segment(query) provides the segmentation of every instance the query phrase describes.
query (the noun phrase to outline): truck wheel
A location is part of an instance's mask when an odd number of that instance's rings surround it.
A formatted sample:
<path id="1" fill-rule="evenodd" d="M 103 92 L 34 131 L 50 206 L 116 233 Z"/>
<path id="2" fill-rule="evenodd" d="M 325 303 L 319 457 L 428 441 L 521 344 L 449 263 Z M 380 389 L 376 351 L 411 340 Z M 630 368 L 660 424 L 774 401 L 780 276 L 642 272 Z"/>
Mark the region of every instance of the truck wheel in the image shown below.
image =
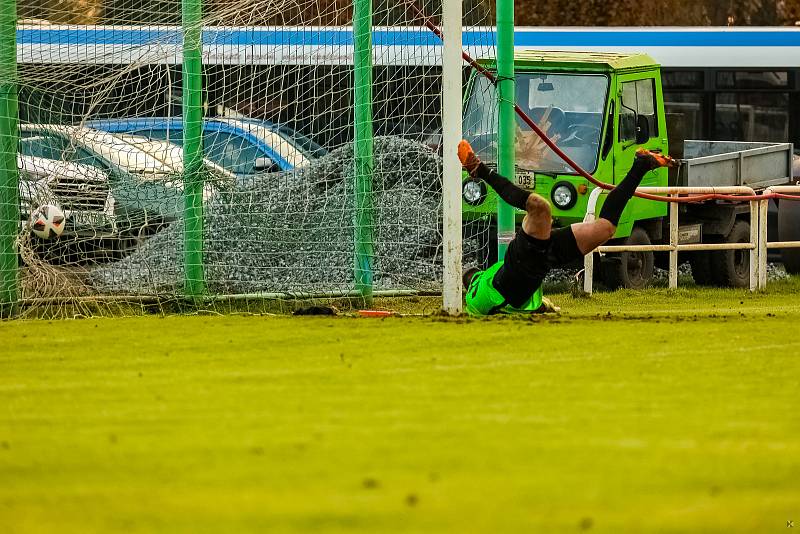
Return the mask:
<path id="1" fill-rule="evenodd" d="M 781 200 L 778 205 L 778 239 L 781 241 L 800 241 L 800 202 L 795 201 Z M 781 249 L 782 261 L 787 272 L 791 274 L 796 274 L 800 273 L 800 249 L 787 249 Z"/>
<path id="2" fill-rule="evenodd" d="M 609 257 L 603 263 L 603 282 L 610 289 L 624 288 L 641 289 L 648 285 L 652 281 L 654 266 L 654 257 L 652 251 L 621 252 Z M 622 241 L 622 245 L 650 245 L 651 241 L 645 230 L 635 226 L 630 236 Z"/>
<path id="3" fill-rule="evenodd" d="M 707 251 L 698 251 L 689 253 L 689 261 L 694 281 L 698 285 L 706 286 L 715 285 L 715 277 L 713 276 L 713 272 L 711 260 L 711 253 Z"/>
<path id="4" fill-rule="evenodd" d="M 746 249 L 731 250 L 713 251 L 711 255 L 711 262 L 712 274 L 719 285 L 733 287 L 749 287 L 750 251 Z M 737 220 L 728 235 L 722 241 L 726 243 L 745 243 L 750 242 L 750 223 L 744 220 Z"/>

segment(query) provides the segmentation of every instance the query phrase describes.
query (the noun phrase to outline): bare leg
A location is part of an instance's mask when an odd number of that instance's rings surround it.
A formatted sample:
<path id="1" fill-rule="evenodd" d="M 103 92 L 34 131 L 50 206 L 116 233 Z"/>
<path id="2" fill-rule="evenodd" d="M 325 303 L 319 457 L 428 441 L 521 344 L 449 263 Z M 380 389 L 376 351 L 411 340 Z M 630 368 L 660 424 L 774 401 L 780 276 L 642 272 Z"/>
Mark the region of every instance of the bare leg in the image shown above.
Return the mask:
<path id="1" fill-rule="evenodd" d="M 547 201 L 537 194 L 531 192 L 526 203 L 526 214 L 522 223 L 522 229 L 528 235 L 537 239 L 545 240 L 551 236 L 552 222 L 551 207 Z M 613 237 L 617 227 L 606 219 L 602 218 L 589 222 L 577 223 L 570 225 L 577 245 L 581 255 L 587 254 Z"/>
<path id="2" fill-rule="evenodd" d="M 544 240 L 548 239 L 550 236 L 552 225 L 551 207 L 547 201 L 537 194 L 531 193 L 528 197 L 525 205 L 526 213 L 522 223 L 522 229 L 527 235 L 537 239 Z"/>
<path id="3" fill-rule="evenodd" d="M 576 242 L 581 254 L 585 255 L 606 242 L 614 235 L 616 228 L 610 221 L 601 218 L 590 222 L 577 223 L 570 225 L 575 237 Z"/>

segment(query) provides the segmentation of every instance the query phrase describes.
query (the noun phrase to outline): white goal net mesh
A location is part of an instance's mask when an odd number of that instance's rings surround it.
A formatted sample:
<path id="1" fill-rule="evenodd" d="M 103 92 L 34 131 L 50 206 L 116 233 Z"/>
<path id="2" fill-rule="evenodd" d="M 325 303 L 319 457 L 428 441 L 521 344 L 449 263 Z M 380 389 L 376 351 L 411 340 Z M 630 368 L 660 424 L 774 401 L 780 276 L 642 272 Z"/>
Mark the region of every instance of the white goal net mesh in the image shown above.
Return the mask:
<path id="1" fill-rule="evenodd" d="M 181 7 L 176 1 L 82 0 L 48 5 L 21 1 L 17 4 L 17 78 L 20 124 L 18 153 L 20 217 L 18 228 L 20 296 L 29 309 L 56 303 L 122 311 L 124 302 L 142 303 L 183 296 L 186 276 L 183 197 L 184 141 Z M 353 4 L 345 2 L 216 1 L 204 5 L 202 22 L 203 198 L 203 282 L 207 295 L 280 298 L 351 295 L 354 291 L 356 183 L 355 173 Z M 372 120 L 374 165 L 368 202 L 372 253 L 371 276 L 375 292 L 436 292 L 442 287 L 441 41 L 425 27 L 417 11 L 401 0 L 373 4 Z M 484 263 L 493 246 L 487 218 L 464 223 L 464 262 Z M 488 24 L 488 5 L 475 2 L 464 4 L 464 26 Z M 62 234 L 41 211 L 41 206 L 55 206 L 66 218 Z M 471 42 L 472 50 L 493 54 L 493 34 L 485 32 Z M 414 5 L 437 25 L 442 4 L 430 1 Z"/>

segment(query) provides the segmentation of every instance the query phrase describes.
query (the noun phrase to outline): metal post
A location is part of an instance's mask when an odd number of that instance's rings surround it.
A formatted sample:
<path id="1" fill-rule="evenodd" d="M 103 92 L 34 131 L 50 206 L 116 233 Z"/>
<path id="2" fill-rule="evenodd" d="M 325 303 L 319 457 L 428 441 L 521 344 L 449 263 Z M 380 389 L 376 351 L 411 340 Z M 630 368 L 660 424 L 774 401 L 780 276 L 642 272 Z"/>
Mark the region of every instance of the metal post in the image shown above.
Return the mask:
<path id="1" fill-rule="evenodd" d="M 184 255 L 185 273 L 184 290 L 187 297 L 197 297 L 203 294 L 205 290 L 203 262 L 203 160 L 202 73 L 202 0 L 182 0 L 183 61 L 182 68 L 183 105 L 184 197 Z"/>
<path id="2" fill-rule="evenodd" d="M 18 263 L 16 245 L 16 238 L 20 219 L 19 204 L 17 156 L 18 134 L 18 109 L 16 59 L 16 0 L 1 0 L 0 5 L 0 317 L 13 315 L 19 299 L 18 274 Z"/>
<path id="3" fill-rule="evenodd" d="M 372 44 L 371 38 L 372 20 L 372 0 L 355 0 L 353 22 L 354 46 L 354 117 L 355 121 L 354 202 L 354 243 L 355 247 L 354 266 L 355 287 L 362 294 L 366 305 L 371 305 L 373 292 L 373 262 L 372 207 L 373 143 L 372 116 Z"/>
<path id="4" fill-rule="evenodd" d="M 668 280 L 669 288 L 673 289 L 677 288 L 678 278 L 678 252 L 679 236 L 678 213 L 678 204 L 674 202 L 669 204 L 669 243 L 671 248 L 669 252 L 669 263 Z M 672 195 L 671 196 L 676 197 L 679 195 Z"/>
<path id="5" fill-rule="evenodd" d="M 584 256 L 584 269 L 583 292 L 587 295 L 591 295 L 593 291 L 594 258 L 594 251 L 591 251 Z M 584 219 L 584 222 L 592 222 L 594 219 L 594 214 L 587 213 Z"/>
<path id="6" fill-rule="evenodd" d="M 750 273 L 749 288 L 751 292 L 756 291 L 758 287 L 760 259 L 759 240 L 759 201 L 749 201 L 750 213 L 750 241 L 754 247 L 749 252 Z"/>
<path id="7" fill-rule="evenodd" d="M 770 200 L 760 200 L 759 205 L 758 230 L 759 236 L 758 241 L 759 257 L 758 282 L 758 288 L 762 290 L 766 288 L 767 278 L 767 257 L 768 249 L 767 244 L 768 240 L 767 231 L 768 205 Z M 763 194 L 771 192 L 769 188 Z"/>
<path id="8" fill-rule="evenodd" d="M 498 170 L 499 174 L 513 181 L 515 177 L 515 148 L 514 144 L 515 128 L 514 27 L 514 0 L 497 0 L 496 11 L 497 43 L 497 86 L 499 105 L 498 144 Z M 509 242 L 513 238 L 515 227 L 514 209 L 498 198 L 497 226 L 498 234 L 498 259 L 503 258 Z"/>
<path id="9" fill-rule="evenodd" d="M 591 251 L 584 256 L 584 275 L 583 292 L 588 295 L 592 295 L 593 289 L 594 259 L 594 251 Z M 596 205 L 600 195 L 604 192 L 601 188 L 596 187 L 590 193 L 587 205 L 587 211 L 584 218 L 584 222 L 591 222 L 595 220 Z"/>
<path id="10" fill-rule="evenodd" d="M 462 38 L 461 34 L 462 18 L 461 0 L 443 0 L 443 25 L 444 41 L 442 62 L 443 156 L 443 286 L 443 309 L 447 314 L 456 315 L 462 312 L 462 223 L 461 200 L 461 178 L 462 168 L 457 155 L 457 147 L 462 135 Z"/>

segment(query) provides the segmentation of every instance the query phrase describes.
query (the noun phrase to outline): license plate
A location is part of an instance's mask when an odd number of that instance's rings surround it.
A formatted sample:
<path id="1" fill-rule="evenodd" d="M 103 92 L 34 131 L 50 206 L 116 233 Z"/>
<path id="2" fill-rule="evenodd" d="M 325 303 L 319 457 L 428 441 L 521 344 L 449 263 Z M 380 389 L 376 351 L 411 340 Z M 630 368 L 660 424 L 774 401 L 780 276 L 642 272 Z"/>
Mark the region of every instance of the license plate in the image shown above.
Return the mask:
<path id="1" fill-rule="evenodd" d="M 701 242 L 701 234 L 702 236 L 701 224 L 692 224 L 690 225 L 681 225 L 679 228 L 679 244 L 692 244 Z"/>
<path id="2" fill-rule="evenodd" d="M 532 172 L 527 172 L 523 171 L 521 172 L 517 172 L 515 176 L 516 178 L 516 184 L 520 187 L 524 189 L 533 190 L 535 187 L 535 174 Z"/>
<path id="3" fill-rule="evenodd" d="M 68 219 L 71 218 L 74 225 L 77 226 L 88 226 L 98 228 L 105 226 L 109 226 L 113 223 L 108 216 L 102 213 L 92 212 L 74 212 L 74 211 L 69 214 Z"/>

